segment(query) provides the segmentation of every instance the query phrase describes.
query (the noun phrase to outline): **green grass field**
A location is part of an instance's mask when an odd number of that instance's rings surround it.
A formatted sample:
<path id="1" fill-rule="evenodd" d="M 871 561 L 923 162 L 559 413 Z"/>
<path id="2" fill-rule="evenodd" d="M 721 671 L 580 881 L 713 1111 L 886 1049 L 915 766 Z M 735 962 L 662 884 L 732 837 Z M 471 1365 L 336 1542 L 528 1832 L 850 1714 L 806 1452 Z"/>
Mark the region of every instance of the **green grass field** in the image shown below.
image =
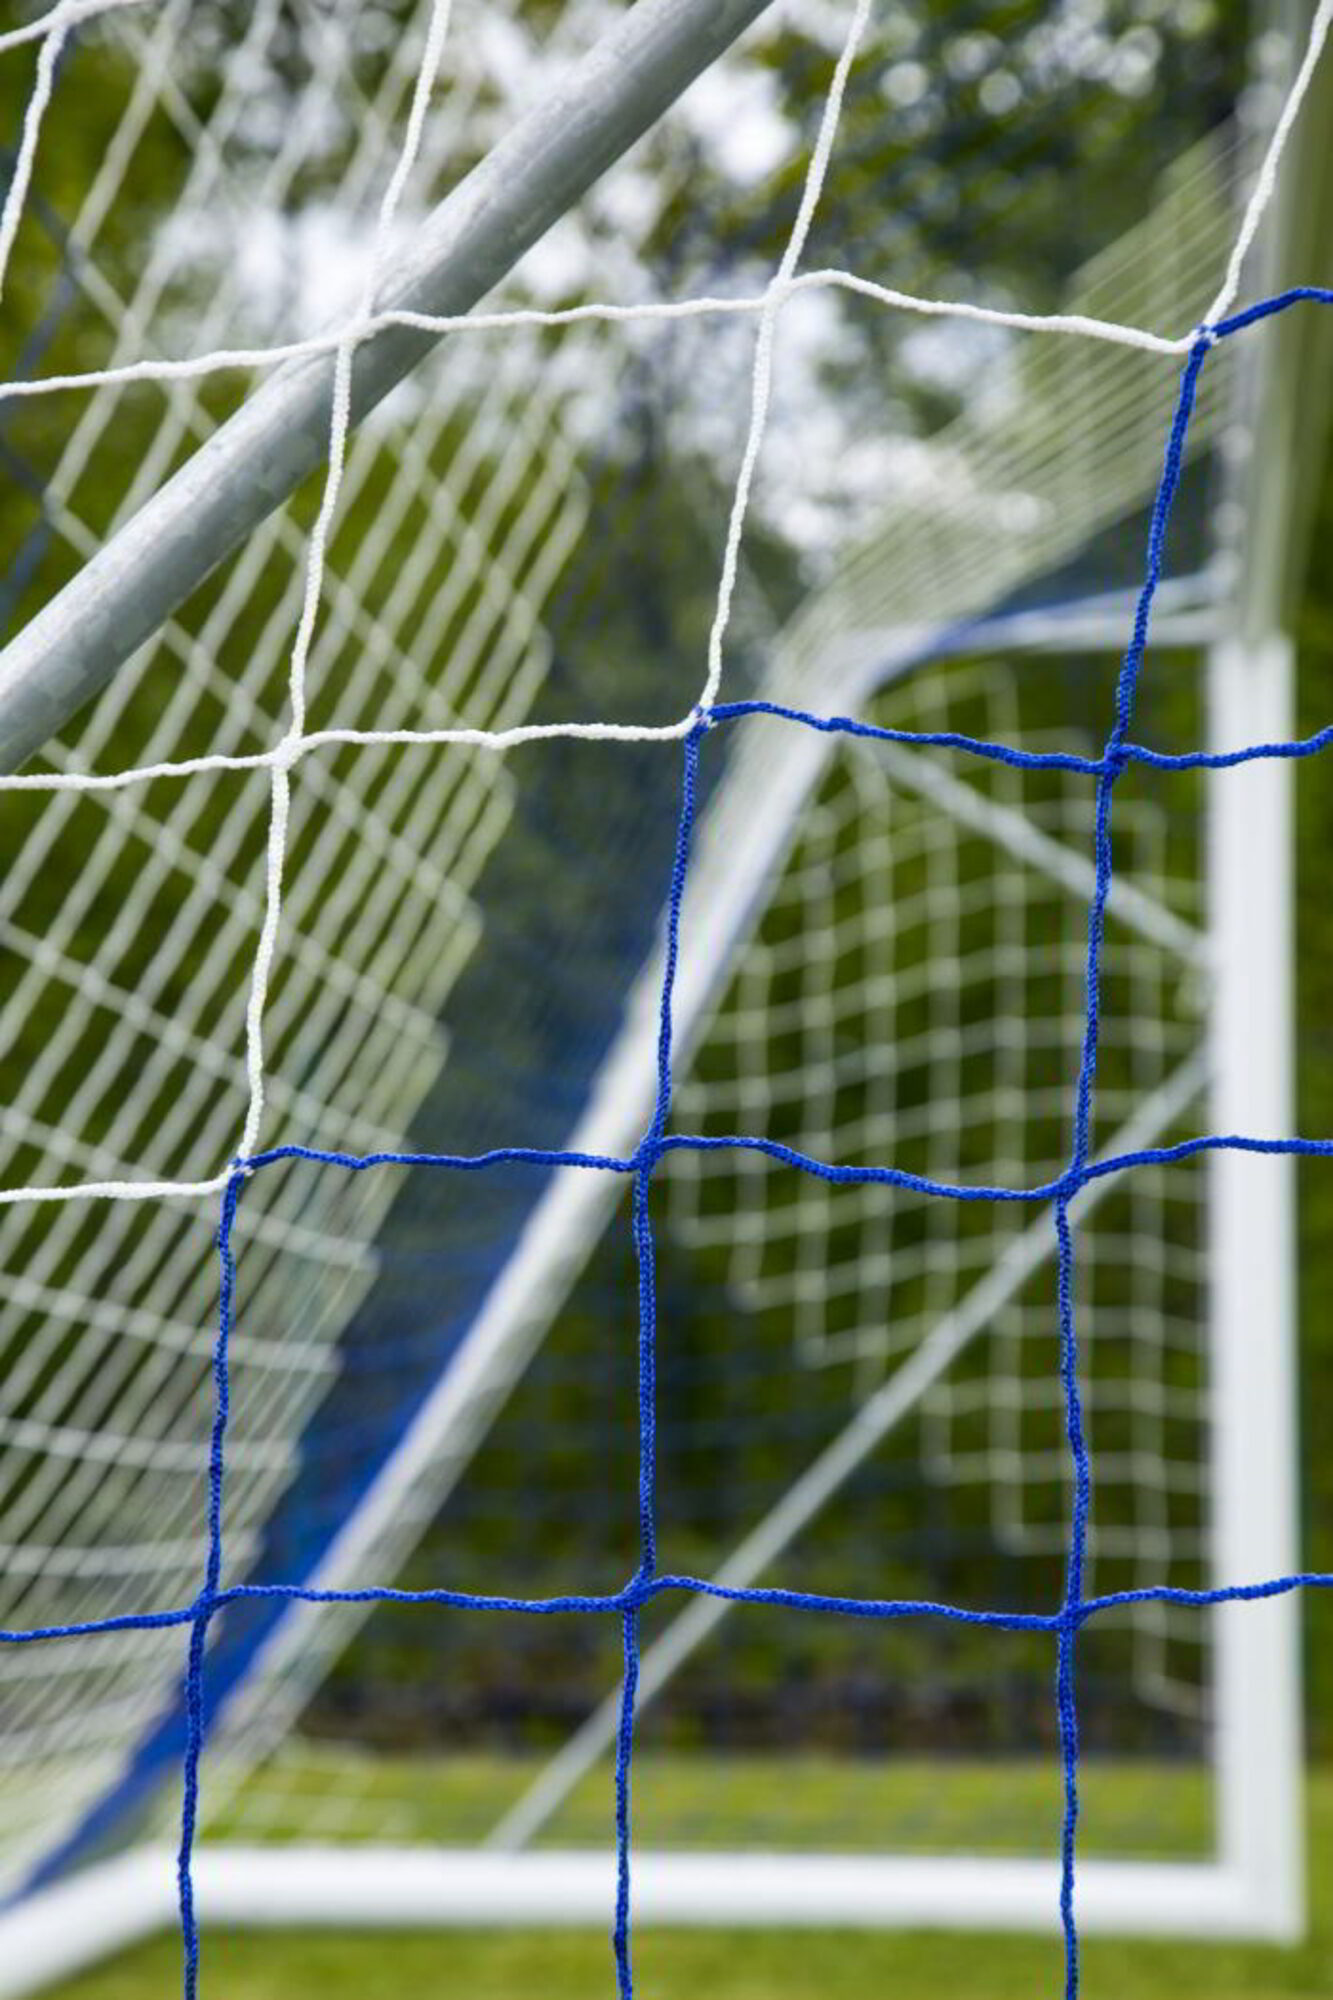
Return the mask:
<path id="1" fill-rule="evenodd" d="M 1056 1938 L 837 1932 L 655 1932 L 644 1928 L 636 1941 L 637 1988 L 646 2000 L 864 2000 L 869 1993 L 904 2000 L 1036 2000 L 1062 1991 L 1060 1951 Z M 447 2000 L 584 2000 L 614 1993 L 609 1948 L 602 1934 L 577 1932 L 377 1934 L 326 1932 L 212 1933 L 204 1936 L 203 1993 L 210 2000 L 395 2000 L 422 1992 Z M 1327 2000 L 1333 1993 L 1333 1773 L 1319 1772 L 1309 1784 L 1311 1920 L 1309 1939 L 1296 1949 L 1090 1938 L 1085 1946 L 1085 2000 Z M 56 2000 L 166 2000 L 180 1989 L 178 1940 L 163 1936 L 61 1987 Z M 1197 1827 L 1185 1815 L 1162 1845 L 1191 1846 Z M 831 1773 L 803 1772 L 803 1782 L 830 1802 Z M 1111 1798 L 1115 1783 L 1102 1779 L 1103 1797 Z"/>
<path id="2" fill-rule="evenodd" d="M 978 1852 L 1021 1856 L 1042 1850 L 1062 1813 L 1061 1773 L 1055 1757 L 993 1762 L 895 1757 L 891 1761 L 806 1754 L 783 1758 L 642 1750 L 634 1762 L 634 1823 L 640 1845 L 664 1847 L 773 1847 L 863 1852 L 886 1847 L 917 1853 Z M 480 1844 L 539 1772 L 541 1762 L 514 1756 L 349 1756 L 345 1749 L 306 1744 L 284 1751 L 230 1810 L 209 1821 L 209 1838 L 269 1840 L 339 1837 L 450 1845 Z M 1197 1765 L 1085 1760 L 1081 1774 L 1086 1852 L 1112 1855 L 1188 1858 L 1209 1851 L 1211 1794 L 1207 1774 Z M 613 1775 L 606 1763 L 583 1780 L 538 1837 L 538 1846 L 601 1846 L 606 1841 Z M 253 1816 L 255 1794 L 270 1808 L 262 1823 Z"/>

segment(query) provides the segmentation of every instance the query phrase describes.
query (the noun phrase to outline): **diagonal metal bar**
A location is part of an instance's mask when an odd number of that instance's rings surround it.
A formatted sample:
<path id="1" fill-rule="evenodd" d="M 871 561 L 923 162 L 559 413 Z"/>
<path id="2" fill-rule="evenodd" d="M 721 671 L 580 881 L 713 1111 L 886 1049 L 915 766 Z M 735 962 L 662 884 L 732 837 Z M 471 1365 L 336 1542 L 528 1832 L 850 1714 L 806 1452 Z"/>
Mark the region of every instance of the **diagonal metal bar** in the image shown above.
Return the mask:
<path id="1" fill-rule="evenodd" d="M 327 453 L 335 359 L 331 351 L 290 364 L 271 377 L 0 654 L 0 771 L 16 770 L 103 686 L 228 554 L 323 461 Z M 768 6 L 770 0 L 640 0 L 571 72 L 563 85 L 514 129 L 437 208 L 419 232 L 413 255 L 385 284 L 375 308 L 451 317 L 468 311 L 510 271 L 518 260 Z M 356 424 L 435 347 L 438 334 L 394 325 L 360 343 L 352 370 L 352 421 Z"/>

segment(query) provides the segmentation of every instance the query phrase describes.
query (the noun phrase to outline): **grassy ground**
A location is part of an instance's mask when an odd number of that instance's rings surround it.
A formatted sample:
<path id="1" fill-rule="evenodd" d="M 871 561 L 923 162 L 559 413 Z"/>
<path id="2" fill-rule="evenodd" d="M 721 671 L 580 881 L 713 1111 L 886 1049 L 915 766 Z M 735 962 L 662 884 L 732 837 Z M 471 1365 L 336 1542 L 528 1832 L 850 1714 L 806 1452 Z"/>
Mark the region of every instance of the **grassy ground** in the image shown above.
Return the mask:
<path id="1" fill-rule="evenodd" d="M 1062 1812 L 1061 1775 L 1055 1757 L 1010 1762 L 896 1758 L 881 1761 L 824 1755 L 724 1757 L 643 1749 L 634 1758 L 635 1837 L 643 1846 L 828 1848 L 838 1851 L 982 1852 L 999 1855 L 1029 1855 L 1047 1845 Z M 206 1831 L 217 1840 L 360 1838 L 456 1845 L 480 1843 L 538 1774 L 540 1762 L 501 1756 L 348 1756 L 345 1749 L 308 1745 L 284 1752 Z M 1184 1857 L 1206 1854 L 1210 1841 L 1210 1784 L 1202 1768 L 1157 1762 L 1117 1763 L 1086 1759 L 1083 1768 L 1084 1842 L 1087 1853 Z M 605 1844 L 612 1776 L 606 1765 L 587 1776 L 541 1834 L 537 1843 L 565 1847 Z"/>
<path id="2" fill-rule="evenodd" d="M 880 1934 L 715 1932 L 641 1934 L 636 1950 L 636 1988 L 648 2000 L 865 2000 L 872 1994 L 887 2000 L 1056 2000 L 1062 1977 L 1054 1941 Z M 204 1969 L 203 1991 L 233 2000 L 395 2000 L 426 1993 L 440 2000 L 586 2000 L 615 1993 L 609 1951 L 603 1940 L 581 1934 L 532 1932 L 483 1937 L 461 1932 L 392 1939 L 292 1933 L 215 1939 Z M 1318 1941 L 1293 1951 L 1088 1942 L 1083 1990 L 1090 2000 L 1284 2000 L 1326 2000 L 1333 1987 L 1333 1946 L 1326 1931 Z M 179 1954 L 157 1943 L 66 1989 L 68 2000 L 152 2000 L 179 1992 Z"/>
<path id="3" fill-rule="evenodd" d="M 1063 1985 L 1058 1944 L 1051 1938 L 801 1932 L 688 1933 L 643 1930 L 636 1945 L 637 1990 L 648 2000 L 858 2000 L 872 1993 L 896 2000 L 1054 2000 Z M 441 2000 L 589 2000 L 614 1993 L 608 1946 L 596 1933 L 531 1931 L 493 1934 L 220 1933 L 204 1938 L 203 1991 L 207 2000 L 395 2000 L 420 1993 Z M 1318 1774 L 1310 1785 L 1312 1921 L 1309 1938 L 1298 1948 L 1091 1939 L 1085 1946 L 1084 2000 L 1327 2000 L 1333 1992 L 1333 1773 Z M 175 1939 L 161 1938 L 60 1988 L 58 2000 L 167 2000 L 180 1990 L 179 1951 Z"/>

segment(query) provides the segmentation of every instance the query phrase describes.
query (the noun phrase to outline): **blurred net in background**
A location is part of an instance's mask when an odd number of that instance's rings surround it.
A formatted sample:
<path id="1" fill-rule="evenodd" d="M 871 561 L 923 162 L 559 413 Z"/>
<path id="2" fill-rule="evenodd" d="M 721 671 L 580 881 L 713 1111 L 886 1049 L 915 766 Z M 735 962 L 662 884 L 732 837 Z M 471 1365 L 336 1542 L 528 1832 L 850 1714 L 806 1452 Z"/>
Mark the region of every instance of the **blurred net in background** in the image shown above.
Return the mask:
<path id="1" fill-rule="evenodd" d="M 581 1197 L 576 1228 L 534 1260 L 523 1248 L 566 1171 L 340 1173 L 290 1163 L 240 1209 L 226 1577 L 549 1593 L 616 1588 L 634 1564 L 635 1284 L 620 1187 Z M 686 898 L 677 1132 L 762 1134 L 828 1160 L 1025 1186 L 1060 1172 L 1082 1034 L 1093 805 L 1088 779 L 847 741 L 790 770 L 780 721 L 746 721 L 709 736 L 699 863 Z M 1136 349 L 898 316 L 843 288 L 788 299 L 726 647 L 725 693 L 1093 756 L 1104 729 L 1174 391 L 1173 366 Z M 866 1448 L 779 1544 L 792 1588 L 1045 1609 L 1058 1600 L 1069 1503 L 1047 1216 L 804 1179 L 754 1155 L 679 1152 L 660 1169 L 662 1562 L 710 1575 L 781 1511 L 802 1474 L 871 1411 Z M 753 315 L 458 333 L 351 438 L 308 669 L 309 728 L 501 730 L 523 722 L 672 723 L 698 693 L 748 415 Z M 679 779 L 670 745 L 562 740 L 516 748 L 348 746 L 305 756 L 295 776 L 280 942 L 265 1015 L 268 1140 L 352 1152 L 570 1146 L 617 1062 L 644 1042 Z M 6 380 L 307 337 L 353 305 L 430 27 L 424 3 L 331 10 L 300 0 L 164 0 L 87 20 L 69 39 L 13 254 L 1 329 Z M 980 8 L 887 8 L 866 37 L 803 263 L 1005 308 L 1076 311 L 1181 334 L 1216 295 L 1254 158 L 1240 127 L 1244 24 L 1208 5 L 1108 14 L 1029 0 L 999 39 Z M 247 1115 L 245 992 L 264 913 L 268 774 L 254 770 L 93 793 L 3 793 L 2 1185 L 203 1178 L 224 1168 Z M 612 1635 L 574 1616 L 522 1626 L 451 1610 L 244 1606 L 214 1621 L 203 1831 L 242 1838 L 606 1843 Z M 1059 1809 L 1049 1644 L 1035 1637 L 796 1621 L 748 1607 L 702 1631 L 644 1715 L 640 1813 L 646 1845 L 1048 1853 Z M 0 1625 L 62 1624 L 188 1603 L 199 1586 L 216 1288 L 213 1196 L 5 1208 Z M 794 0 L 728 58 L 517 267 L 501 303 L 552 307 L 760 294 L 789 237 L 845 11 Z M 1203 1170 L 1173 1164 L 1107 1187 L 1080 1233 L 1079 1303 L 1098 1502 L 1091 1589 L 1209 1582 L 1207 1232 Z M 181 1634 L 142 1629 L 0 1652 L 6 1880 L 12 1887 L 169 1823 L 179 1806 Z M 34 767 L 72 774 L 267 749 L 281 733 L 319 486 L 313 481 L 251 537 Z M 1199 1125 L 1208 990 L 1199 781 L 1135 771 L 1118 794 L 1098 1143 L 1166 1143 Z M 224 373 L 0 405 L 10 618 L 21 623 L 240 403 L 246 377 Z M 1090 1852 L 1211 1852 L 1212 1627 L 1201 1612 L 1143 1604 L 1087 1639 Z M 590 4 L 455 7 L 444 74 L 384 255 L 600 34 L 609 10 Z M 1145 736 L 1171 749 L 1203 739 L 1200 636 L 1225 584 L 1212 545 L 1238 388 L 1222 351 L 1203 377 L 1162 606 L 1178 634 L 1146 689 Z M 530 1277 L 495 1366 L 450 1430 L 420 1426 L 522 1251 Z M 32 70 L 7 51 L 0 72 L 7 129 L 16 130 Z M 645 1663 L 686 1613 L 645 1613 Z M 734 902 L 719 934 L 705 918 L 729 871 Z M 1272 122 L 1262 73 L 1244 129 Z M 935 1353 L 906 1399 L 897 1372 Z"/>

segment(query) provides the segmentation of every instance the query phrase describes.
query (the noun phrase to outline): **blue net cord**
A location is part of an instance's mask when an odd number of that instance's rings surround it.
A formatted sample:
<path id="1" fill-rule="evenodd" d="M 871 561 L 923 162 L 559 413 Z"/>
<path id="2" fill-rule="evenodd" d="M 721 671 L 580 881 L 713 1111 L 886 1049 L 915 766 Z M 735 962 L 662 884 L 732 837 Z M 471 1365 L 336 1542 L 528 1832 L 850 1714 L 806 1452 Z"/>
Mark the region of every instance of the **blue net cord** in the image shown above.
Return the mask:
<path id="1" fill-rule="evenodd" d="M 757 700 L 715 705 L 686 737 L 678 829 L 666 903 L 666 949 L 657 1043 L 657 1084 L 652 1122 L 634 1154 L 624 1157 L 511 1146 L 469 1156 L 409 1151 L 354 1155 L 285 1144 L 238 1163 L 224 1193 L 217 1239 L 222 1280 L 213 1358 L 214 1404 L 208 1466 L 207 1552 L 202 1589 L 189 1606 L 0 1633 L 0 1643 L 20 1644 L 131 1630 L 187 1627 L 182 1808 L 178 1872 L 185 2000 L 196 2000 L 200 1957 L 192 1872 L 205 1727 L 205 1659 L 209 1624 L 226 1606 L 255 1598 L 334 1604 L 428 1604 L 539 1617 L 578 1613 L 619 1619 L 625 1660 L 613 1782 L 617 1881 L 612 1939 L 619 1996 L 631 2000 L 631 1776 L 642 1607 L 659 1597 L 680 1593 L 862 1619 L 927 1618 L 1000 1630 L 1049 1632 L 1056 1642 L 1055 1686 L 1064 1788 L 1060 1885 L 1065 2000 L 1079 1993 L 1079 1937 L 1075 1912 L 1079 1759 L 1075 1645 L 1084 1625 L 1107 1610 L 1151 1602 L 1198 1608 L 1268 1599 L 1306 1588 L 1333 1588 L 1333 1573 L 1307 1572 L 1201 1590 L 1149 1586 L 1086 1597 L 1083 1589 L 1092 1501 L 1092 1467 L 1080 1399 L 1071 1204 L 1081 1188 L 1104 1177 L 1225 1149 L 1264 1155 L 1330 1156 L 1333 1139 L 1265 1139 L 1222 1133 L 1092 1160 L 1103 936 L 1113 877 L 1111 823 L 1114 786 L 1132 764 L 1167 770 L 1225 770 L 1262 758 L 1304 758 L 1333 744 L 1333 724 L 1304 739 L 1256 744 L 1227 752 L 1166 755 L 1131 741 L 1129 733 L 1197 384 L 1215 344 L 1303 301 L 1333 305 L 1333 288 L 1296 286 L 1200 331 L 1183 371 L 1150 524 L 1144 578 L 1117 686 L 1113 721 L 1100 758 L 1029 752 L 951 732 L 901 732 Z M 336 1590 L 277 1583 L 224 1585 L 223 1510 L 229 1413 L 229 1351 L 235 1308 L 234 1226 L 242 1192 L 266 1167 L 297 1160 L 358 1173 L 395 1165 L 472 1173 L 503 1164 L 619 1174 L 633 1179 L 632 1229 L 638 1269 L 639 1565 L 617 1593 L 526 1598 L 433 1588 L 411 1591 L 382 1587 Z M 825 1181 L 879 1183 L 949 1200 L 1050 1205 L 1056 1237 L 1059 1364 L 1073 1491 L 1063 1602 L 1050 1614 L 990 1611 L 925 1600 L 846 1597 L 760 1586 L 734 1588 L 657 1569 L 656 1444 L 657 1293 L 650 1205 L 653 1170 L 673 1150 L 749 1149 Z M 1095 879 L 1088 915 L 1085 1028 L 1075 1091 L 1070 1162 L 1059 1178 L 1028 1188 L 950 1184 L 888 1167 L 846 1167 L 756 1136 L 670 1134 L 673 996 L 702 744 L 709 731 L 758 714 L 822 732 L 957 751 L 1020 768 L 1073 770 L 1095 781 Z"/>
<path id="2" fill-rule="evenodd" d="M 1075 1099 L 1070 1173 L 1080 1186 L 1089 1160 L 1098 1047 L 1101 966 L 1106 910 L 1112 883 L 1111 817 L 1114 787 L 1126 768 L 1120 750 L 1129 733 L 1136 690 L 1148 640 L 1153 599 L 1162 575 L 1171 507 L 1178 488 L 1184 448 L 1200 373 L 1214 340 L 1210 334 L 1195 342 L 1184 369 L 1149 527 L 1146 572 L 1137 603 L 1132 634 L 1117 681 L 1114 717 L 1096 781 L 1094 890 L 1088 913 L 1085 1028 Z M 1057 1281 L 1061 1379 L 1067 1439 L 1073 1474 L 1073 1501 L 1066 1570 L 1066 1593 L 1058 1641 L 1057 1702 L 1063 1764 L 1064 1814 L 1061 1837 L 1060 1909 L 1066 1957 L 1065 2000 L 1075 2000 L 1079 1984 L 1079 1945 L 1074 1903 L 1077 1827 L 1079 1815 L 1078 1768 L 1079 1743 L 1075 1672 L 1075 1654 L 1091 1506 L 1092 1477 L 1078 1377 L 1079 1354 L 1074 1299 L 1074 1234 L 1069 1217 L 1070 1192 L 1062 1192 L 1056 1203 Z"/>

